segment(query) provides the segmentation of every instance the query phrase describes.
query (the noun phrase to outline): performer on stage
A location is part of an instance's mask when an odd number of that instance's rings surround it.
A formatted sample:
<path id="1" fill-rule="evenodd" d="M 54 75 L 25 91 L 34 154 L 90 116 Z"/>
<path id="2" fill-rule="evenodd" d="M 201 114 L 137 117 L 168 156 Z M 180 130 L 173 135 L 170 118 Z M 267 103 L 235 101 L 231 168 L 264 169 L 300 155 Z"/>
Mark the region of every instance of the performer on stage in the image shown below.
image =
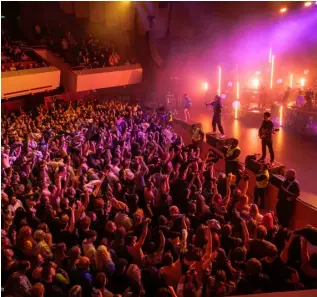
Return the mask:
<path id="1" fill-rule="evenodd" d="M 225 138 L 224 130 L 222 125 L 221 116 L 222 111 L 223 107 L 220 96 L 216 95 L 215 97 L 215 101 L 214 101 L 211 103 L 206 103 L 207 106 L 212 104 L 214 112 L 212 122 L 213 134 L 216 134 L 216 126 L 218 126 L 218 129 L 221 134 L 221 137 L 219 138 Z"/>
<path id="2" fill-rule="evenodd" d="M 192 102 L 188 95 L 186 94 L 184 94 L 184 119 L 186 123 L 190 118 L 190 110 L 192 106 Z"/>
<path id="3" fill-rule="evenodd" d="M 272 140 L 272 134 L 274 134 L 275 133 L 274 124 L 271 120 L 271 115 L 269 112 L 265 112 L 264 115 L 264 119 L 261 126 L 259 130 L 259 137 L 261 138 L 262 144 L 262 155 L 259 161 L 264 161 L 266 157 L 266 147 L 268 147 L 270 155 L 270 162 L 269 167 L 273 166 L 274 160 L 274 154 Z"/>

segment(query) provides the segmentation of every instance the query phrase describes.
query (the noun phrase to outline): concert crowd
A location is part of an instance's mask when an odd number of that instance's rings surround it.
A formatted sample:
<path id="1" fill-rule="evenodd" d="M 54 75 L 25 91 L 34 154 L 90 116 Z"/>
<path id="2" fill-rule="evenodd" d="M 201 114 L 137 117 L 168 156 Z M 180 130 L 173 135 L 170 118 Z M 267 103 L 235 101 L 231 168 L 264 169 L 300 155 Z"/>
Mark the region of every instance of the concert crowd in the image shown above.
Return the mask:
<path id="1" fill-rule="evenodd" d="M 3 296 L 57 297 L 72 296 L 174 297 L 227 296 L 267 292 L 300 290 L 317 288 L 317 254 L 309 251 L 316 244 L 316 229 L 309 227 L 294 232 L 279 226 L 271 212 L 261 214 L 256 204 L 250 204 L 247 194 L 248 181 L 241 190 L 234 186 L 234 175 L 215 172 L 212 152 L 203 155 L 198 146 L 184 144 L 182 137 L 174 132 L 159 114 L 142 110 L 140 106 L 114 100 L 67 104 L 55 103 L 47 109 L 40 105 L 36 112 L 2 115 L 1 182 L 1 243 Z"/>

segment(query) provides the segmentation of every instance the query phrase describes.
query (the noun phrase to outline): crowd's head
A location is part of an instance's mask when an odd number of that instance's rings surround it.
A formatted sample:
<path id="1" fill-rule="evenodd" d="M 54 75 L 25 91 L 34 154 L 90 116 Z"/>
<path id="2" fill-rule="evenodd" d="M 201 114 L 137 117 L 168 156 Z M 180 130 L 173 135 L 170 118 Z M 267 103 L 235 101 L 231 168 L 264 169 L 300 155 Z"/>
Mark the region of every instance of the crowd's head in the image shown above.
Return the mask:
<path id="1" fill-rule="evenodd" d="M 233 176 L 215 172 L 212 151 L 203 153 L 197 145 L 184 145 L 182 137 L 174 132 L 164 115 L 156 112 L 146 112 L 138 105 L 116 100 L 102 100 L 89 102 L 55 102 L 47 109 L 41 106 L 31 113 L 23 111 L 2 116 L 1 128 L 2 148 L 1 204 L 2 280 L 6 296 L 172 296 L 218 296 L 310 288 L 315 288 L 317 275 L 316 256 L 308 251 L 309 243 L 316 234 L 312 226 L 295 234 L 277 225 L 271 212 L 261 214 L 256 204 L 251 204 L 246 189 L 237 189 Z M 294 170 L 286 175 L 290 180 L 296 176 Z"/>

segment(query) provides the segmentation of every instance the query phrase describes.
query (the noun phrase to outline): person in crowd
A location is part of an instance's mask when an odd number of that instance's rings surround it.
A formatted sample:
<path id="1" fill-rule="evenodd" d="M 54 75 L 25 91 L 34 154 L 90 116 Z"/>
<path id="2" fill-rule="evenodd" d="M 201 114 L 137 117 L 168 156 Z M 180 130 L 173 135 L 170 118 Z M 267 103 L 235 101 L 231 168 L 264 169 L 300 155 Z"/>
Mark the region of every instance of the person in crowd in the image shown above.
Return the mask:
<path id="1" fill-rule="evenodd" d="M 267 164 L 261 163 L 260 169 L 258 174 L 256 176 L 256 183 L 254 191 L 254 202 L 260 209 L 264 209 L 265 192 L 268 185 L 270 175 L 269 174 L 268 168 Z"/>
<path id="2" fill-rule="evenodd" d="M 238 177 L 240 176 L 239 171 L 239 157 L 241 153 L 241 149 L 240 149 L 238 140 L 237 139 L 233 139 L 231 146 L 229 147 L 225 157 L 225 163 L 226 173 L 227 175 L 230 173 L 234 174 L 238 179 L 237 181 L 238 183 L 239 179 Z"/>
<path id="3" fill-rule="evenodd" d="M 316 245 L 313 226 L 297 231 L 287 240 L 287 229 L 278 228 L 271 212 L 260 214 L 257 205 L 249 205 L 247 193 L 248 180 L 241 190 L 237 188 L 234 175 L 217 174 L 208 154 L 202 159 L 200 149 L 184 144 L 182 138 L 169 127 L 162 129 L 159 114 L 140 112 L 140 105 L 114 99 L 98 100 L 68 104 L 57 102 L 47 109 L 40 105 L 33 114 L 23 111 L 2 116 L 1 193 L 2 228 L 1 232 L 2 277 L 5 296 L 94 296 L 150 296 L 199 296 L 203 297 L 316 288 L 316 254 L 309 252 L 308 243 Z M 294 170 L 287 174 L 279 194 L 279 207 L 284 210 L 284 204 L 298 195 Z M 88 49 L 99 43 L 91 37 L 86 43 Z M 283 224 L 283 217 L 278 212 L 279 222 Z"/>
<path id="4" fill-rule="evenodd" d="M 278 201 L 276 207 L 277 215 L 280 226 L 281 225 L 288 228 L 290 225 L 290 220 L 294 210 L 296 200 L 300 194 L 300 189 L 298 181 L 296 179 L 296 171 L 290 168 L 287 172 L 284 180 L 279 190 L 278 195 Z"/>

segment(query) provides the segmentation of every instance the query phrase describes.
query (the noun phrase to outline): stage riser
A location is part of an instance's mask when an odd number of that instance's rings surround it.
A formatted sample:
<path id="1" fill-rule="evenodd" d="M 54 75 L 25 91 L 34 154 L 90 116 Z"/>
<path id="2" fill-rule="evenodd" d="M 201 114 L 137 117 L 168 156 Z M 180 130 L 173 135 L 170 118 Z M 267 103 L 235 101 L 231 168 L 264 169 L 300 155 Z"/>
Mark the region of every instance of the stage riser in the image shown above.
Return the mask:
<path id="1" fill-rule="evenodd" d="M 197 126 L 202 127 L 202 124 L 199 122 L 197 122 L 190 120 L 186 122 L 183 120 L 179 118 L 175 117 L 174 118 L 174 122 L 179 125 L 188 132 L 191 133 L 192 133 L 192 127 L 195 125 L 199 125 Z"/>

